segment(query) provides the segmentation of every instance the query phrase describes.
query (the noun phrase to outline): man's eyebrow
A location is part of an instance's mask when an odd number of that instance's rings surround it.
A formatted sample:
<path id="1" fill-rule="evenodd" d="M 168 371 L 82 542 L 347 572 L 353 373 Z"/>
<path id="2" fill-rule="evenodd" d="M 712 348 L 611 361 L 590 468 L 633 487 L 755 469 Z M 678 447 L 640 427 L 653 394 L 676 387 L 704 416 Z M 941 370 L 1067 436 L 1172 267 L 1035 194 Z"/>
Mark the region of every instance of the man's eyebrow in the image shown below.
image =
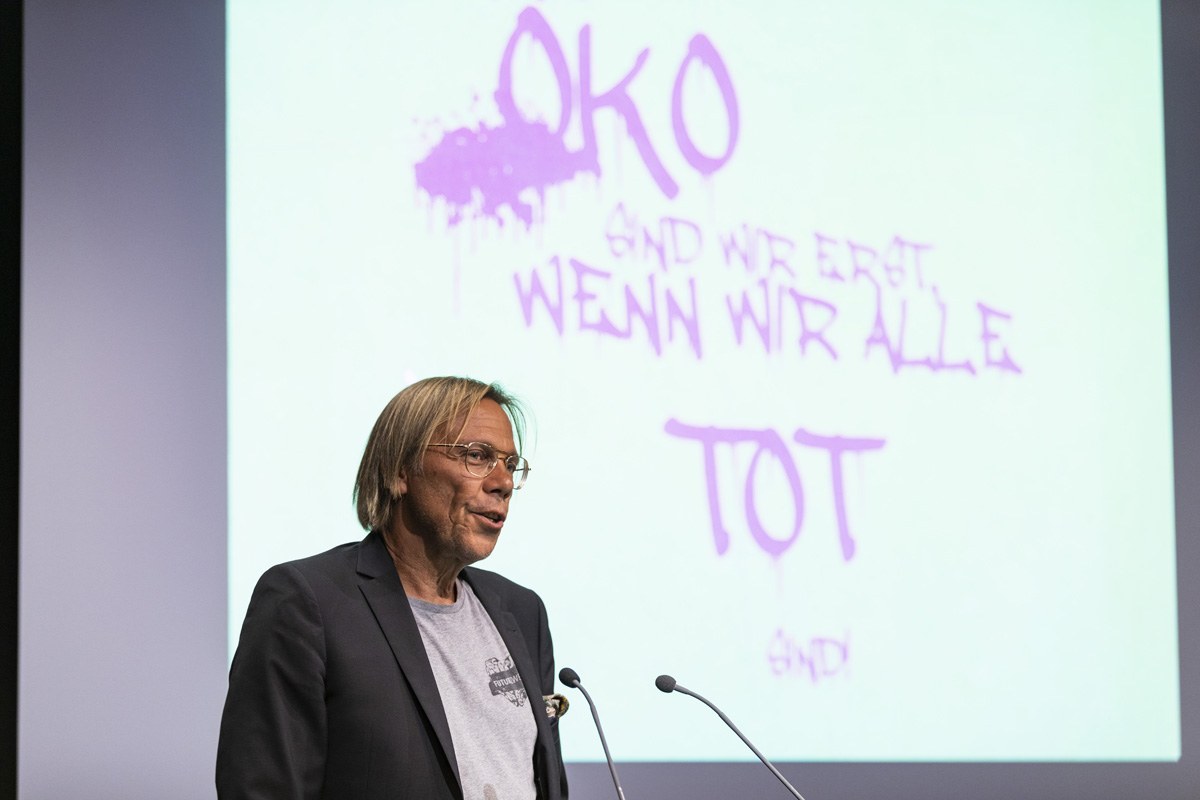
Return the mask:
<path id="1" fill-rule="evenodd" d="M 498 448 L 491 443 L 485 440 L 473 439 L 471 442 L 485 446 L 492 450 L 494 454 L 502 454 L 506 456 L 519 456 L 520 454 L 516 452 L 511 452 L 504 450 Z"/>

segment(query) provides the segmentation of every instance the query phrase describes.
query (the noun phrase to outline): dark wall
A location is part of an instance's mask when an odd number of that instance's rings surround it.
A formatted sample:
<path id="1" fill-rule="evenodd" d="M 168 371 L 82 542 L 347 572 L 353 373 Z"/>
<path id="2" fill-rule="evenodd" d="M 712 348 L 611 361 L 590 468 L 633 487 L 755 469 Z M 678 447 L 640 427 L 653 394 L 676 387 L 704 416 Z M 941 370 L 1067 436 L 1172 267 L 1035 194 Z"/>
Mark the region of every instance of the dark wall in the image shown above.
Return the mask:
<path id="1" fill-rule="evenodd" d="M 22 17 L 20 3 L 0 5 L 0 199 L 0 301 L 4 310 L 0 317 L 0 372 L 5 378 L 0 384 L 0 515 L 0 728 L 0 797 L 6 797 L 15 789 L 16 777 L 17 610 L 18 590 L 19 399 L 20 317 L 20 286 L 21 102 Z"/>
<path id="2" fill-rule="evenodd" d="M 19 785 L 22 798 L 211 798 L 213 753 L 224 688 L 225 652 L 224 11 L 222 2 L 46 0 L 25 7 L 24 221 L 21 443 L 21 567 L 19 673 Z"/>

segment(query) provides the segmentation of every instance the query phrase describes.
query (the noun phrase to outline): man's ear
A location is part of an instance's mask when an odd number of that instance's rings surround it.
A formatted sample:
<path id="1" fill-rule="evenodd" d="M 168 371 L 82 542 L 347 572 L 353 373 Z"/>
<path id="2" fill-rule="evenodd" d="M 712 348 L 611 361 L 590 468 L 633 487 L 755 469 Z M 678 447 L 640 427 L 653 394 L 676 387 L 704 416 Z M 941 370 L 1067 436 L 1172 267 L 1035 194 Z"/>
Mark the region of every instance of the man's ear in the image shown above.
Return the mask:
<path id="1" fill-rule="evenodd" d="M 407 470 L 402 468 L 397 476 L 394 478 L 389 486 L 390 490 L 394 498 L 402 498 L 407 492 Z"/>

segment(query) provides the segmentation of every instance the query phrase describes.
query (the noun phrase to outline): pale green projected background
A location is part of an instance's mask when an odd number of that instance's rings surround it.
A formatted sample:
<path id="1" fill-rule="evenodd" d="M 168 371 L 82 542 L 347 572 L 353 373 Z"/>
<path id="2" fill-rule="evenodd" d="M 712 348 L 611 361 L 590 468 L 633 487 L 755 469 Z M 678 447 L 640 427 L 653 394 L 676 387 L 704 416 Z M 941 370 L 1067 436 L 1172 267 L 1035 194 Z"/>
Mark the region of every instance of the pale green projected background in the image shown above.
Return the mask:
<path id="1" fill-rule="evenodd" d="M 426 375 L 463 374 L 504 383 L 534 409 L 536 437 L 525 449 L 533 467 L 489 567 L 539 591 L 549 610 L 559 664 L 574 667 L 603 705 L 606 730 L 620 760 L 744 760 L 750 754 L 699 705 L 658 694 L 652 680 L 663 671 L 719 703 L 773 760 L 1177 760 L 1180 742 L 1159 24 L 1157 2 L 655 4 L 522 3 L 244 3 L 228 3 L 230 638 L 233 648 L 253 583 L 268 566 L 360 538 L 349 492 L 375 414 L 406 383 Z M 567 760 L 602 757 L 583 713 L 563 720 Z"/>

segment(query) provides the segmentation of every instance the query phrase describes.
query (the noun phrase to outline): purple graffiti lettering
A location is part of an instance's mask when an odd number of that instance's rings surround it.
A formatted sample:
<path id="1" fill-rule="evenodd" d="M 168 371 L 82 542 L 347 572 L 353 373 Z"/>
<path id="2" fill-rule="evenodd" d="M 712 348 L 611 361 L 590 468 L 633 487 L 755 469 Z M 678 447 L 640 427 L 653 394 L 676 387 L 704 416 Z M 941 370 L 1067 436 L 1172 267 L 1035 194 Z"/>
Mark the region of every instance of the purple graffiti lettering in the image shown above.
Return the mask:
<path id="1" fill-rule="evenodd" d="M 940 314 L 939 333 L 937 355 L 935 361 L 935 369 L 963 370 L 972 375 L 976 374 L 975 367 L 968 358 L 957 362 L 947 362 L 945 354 L 945 344 L 947 325 L 947 306 L 942 300 L 936 285 L 931 286 L 931 291 Z"/>
<path id="2" fill-rule="evenodd" d="M 626 129 L 645 165 L 661 191 L 669 198 L 674 198 L 679 192 L 678 184 L 667 172 L 650 141 L 638 110 L 628 93 L 629 85 L 642 68 L 649 54 L 649 48 L 643 49 L 638 55 L 634 64 L 624 77 L 608 90 L 597 95 L 593 93 L 591 81 L 591 45 L 590 26 L 585 25 L 580 31 L 579 38 L 580 66 L 580 109 L 585 153 L 594 161 L 596 152 L 594 121 L 594 111 L 603 108 L 612 108 L 624 121 Z"/>
<path id="3" fill-rule="evenodd" d="M 931 249 L 933 245 L 911 242 L 897 235 L 891 240 L 882 260 L 882 267 L 890 285 L 894 288 L 901 286 L 911 270 L 918 288 L 924 288 L 924 281 L 921 266 L 921 254 Z M 911 254 L 911 268 L 909 264 L 909 258 Z"/>
<path id="4" fill-rule="evenodd" d="M 913 267 L 919 288 L 924 288 L 925 282 L 923 274 L 921 257 L 924 253 L 932 249 L 932 245 L 913 242 L 907 242 L 913 253 Z"/>
<path id="5" fill-rule="evenodd" d="M 702 251 L 702 234 L 700 226 L 689 220 L 668 216 L 658 218 L 656 229 L 640 223 L 637 216 L 628 212 L 623 203 L 618 203 L 608 218 L 605 234 L 610 252 L 615 257 L 639 256 L 644 259 L 656 261 L 660 269 L 667 270 L 669 266 L 690 264 L 698 258 Z"/>
<path id="6" fill-rule="evenodd" d="M 661 226 L 658 232 L 658 238 L 655 238 L 649 227 L 643 227 L 642 231 L 643 235 L 642 238 L 644 250 L 648 255 L 651 251 L 656 255 L 660 269 L 666 269 L 667 257 L 665 243 L 667 239 L 663 236 Z"/>
<path id="7" fill-rule="evenodd" d="M 673 217 L 663 217 L 659 225 L 665 225 L 670 232 L 670 239 L 674 264 L 683 265 L 692 263 L 698 258 L 702 251 L 702 238 L 700 226 L 691 221 Z"/>
<path id="8" fill-rule="evenodd" d="M 862 275 L 878 285 L 870 269 L 878 259 L 878 252 L 873 248 L 848 240 L 846 242 L 851 255 L 852 273 L 852 278 L 856 280 Z"/>
<path id="9" fill-rule="evenodd" d="M 749 464 L 744 490 L 744 505 L 749 531 L 760 548 L 773 557 L 781 556 L 792 544 L 800 534 L 804 517 L 804 493 L 796 467 L 783 441 L 775 431 L 767 429 L 758 434 L 758 447 Z M 758 514 L 754 488 L 760 458 L 765 453 L 770 453 L 778 462 L 791 490 L 793 502 L 793 523 L 791 533 L 784 539 L 775 539 L 764 527 Z"/>
<path id="10" fill-rule="evenodd" d="M 999 358 L 993 357 L 992 342 L 1000 340 L 1000 336 L 991 327 L 992 320 L 999 318 L 1008 323 L 1012 318 L 1010 314 L 991 308 L 980 302 L 976 304 L 981 318 L 981 339 L 984 349 L 984 360 L 985 366 L 1021 373 L 1022 369 L 1012 360 L 1006 347 L 1001 343 L 1000 347 L 1001 351 Z"/>
<path id="11" fill-rule="evenodd" d="M 681 153 L 691 166 L 704 175 L 711 175 L 724 166 L 732 156 L 737 142 L 739 130 L 739 116 L 737 99 L 728 70 L 722 58 L 708 38 L 702 34 L 698 34 L 690 41 L 688 51 L 677 72 L 672 94 L 672 121 L 676 141 Z M 688 69 L 693 61 L 697 61 L 711 72 L 720 92 L 726 114 L 727 128 L 727 144 L 724 153 L 715 159 L 698 151 L 687 130 L 683 110 L 683 86 Z"/>
<path id="12" fill-rule="evenodd" d="M 787 273 L 790 277 L 795 277 L 795 270 L 788 264 L 788 259 L 794 251 L 794 242 L 784 237 L 773 234 L 767 231 L 761 231 L 767 245 L 768 259 L 768 272 L 780 269 Z"/>
<path id="13" fill-rule="evenodd" d="M 870 287 L 874 305 L 874 314 L 863 345 L 863 357 L 869 359 L 874 351 L 882 349 L 894 375 L 908 368 L 922 368 L 932 372 L 955 371 L 977 376 L 977 359 L 964 357 L 953 360 L 947 356 L 949 309 L 937 285 L 928 281 L 923 260 L 934 246 L 894 235 L 882 251 L 847 238 L 842 240 L 817 232 L 813 234 L 818 277 L 843 282 L 846 271 L 854 284 L 862 282 Z M 1011 321 L 1011 316 L 981 303 L 976 303 L 980 316 L 980 336 L 984 366 L 1022 373 L 1001 340 L 997 325 Z M 838 260 L 843 243 L 848 257 L 840 264 Z M 909 341 L 909 321 L 913 323 L 915 342 Z M 800 308 L 801 326 L 805 325 L 804 310 Z M 933 333 L 936 318 L 936 339 Z"/>
<path id="14" fill-rule="evenodd" d="M 639 320 L 656 355 L 661 355 L 662 351 L 661 340 L 659 331 L 657 294 L 656 290 L 655 275 L 651 274 L 647 276 L 648 288 L 644 302 L 639 301 L 633 291 L 631 286 L 625 285 L 624 294 L 626 310 L 626 327 L 619 335 L 623 338 L 631 338 L 633 331 L 633 322 L 635 317 Z"/>
<path id="15" fill-rule="evenodd" d="M 518 300 L 526 327 L 533 327 L 536 308 L 541 307 L 550 318 L 558 335 L 563 336 L 566 330 L 593 332 L 602 336 L 630 340 L 640 327 L 645 340 L 656 355 L 662 356 L 664 328 L 668 343 L 683 337 L 697 359 L 702 357 L 700 330 L 694 277 L 687 280 L 687 294 L 682 296 L 668 287 L 661 286 L 654 273 L 647 275 L 645 293 L 636 292 L 632 285 L 619 282 L 610 271 L 600 270 L 574 258 L 567 259 L 571 270 L 565 276 L 560 257 L 554 256 L 548 260 L 549 270 L 532 269 L 525 279 L 520 273 L 513 276 Z M 614 296 L 622 298 L 616 304 L 617 320 L 623 310 L 624 326 L 619 326 L 606 305 Z M 569 287 L 571 303 L 564 302 Z M 659 311 L 665 307 L 665 320 Z"/>
<path id="16" fill-rule="evenodd" d="M 569 65 L 555 32 L 539 10 L 531 6 L 521 10 L 501 56 L 494 97 L 503 122 L 494 128 L 480 122 L 476 128 L 462 127 L 445 133 L 423 160 L 414 167 L 417 186 L 433 199 L 441 198 L 446 203 L 448 224 L 455 227 L 469 215 L 485 215 L 504 225 L 504 207 L 528 228 L 534 221 L 534 206 L 521 195 L 532 191 L 544 209 L 546 189 L 573 180 L 579 173 L 601 174 L 595 131 L 595 112 L 609 108 L 617 114 L 653 180 L 667 197 L 674 198 L 680 189 L 657 154 L 629 89 L 650 56 L 649 48 L 642 49 L 622 79 L 598 94 L 592 87 L 591 27 L 585 24 L 579 31 L 578 87 L 573 90 Z M 711 175 L 732 157 L 738 137 L 738 105 L 729 72 L 712 43 L 702 34 L 693 38 L 675 79 L 679 96 L 672 98 L 675 133 L 688 163 L 702 175 Z M 683 125 L 681 83 L 693 60 L 708 69 L 716 80 L 727 113 L 728 141 L 725 153 L 715 160 L 697 151 Z M 527 38 L 545 54 L 557 90 L 559 110 L 553 129 L 544 121 L 524 119 L 514 92 L 513 63 L 519 44 Z M 579 150 L 571 150 L 564 141 L 577 100 L 583 144 Z"/>
<path id="17" fill-rule="evenodd" d="M 905 354 L 905 336 L 907 324 L 908 300 L 902 298 L 899 302 L 899 313 L 898 332 L 894 341 L 890 336 L 883 318 L 882 305 L 882 298 L 879 286 L 872 277 L 872 283 L 875 283 L 876 303 L 876 313 L 872 328 L 864 347 L 864 356 L 869 356 L 871 349 L 877 347 L 882 347 L 888 357 L 893 373 L 898 373 L 904 367 L 923 367 L 936 371 L 933 360 L 929 357 L 911 358 Z"/>
<path id="18" fill-rule="evenodd" d="M 677 324 L 682 327 L 687 336 L 688 343 L 697 359 L 703 358 L 697 309 L 696 285 L 695 278 L 688 278 L 687 283 L 689 294 L 690 304 L 688 308 L 684 308 L 678 301 L 674 293 L 668 289 L 665 293 L 668 325 L 668 341 L 675 341 L 675 331 Z"/>
<path id="19" fill-rule="evenodd" d="M 742 224 L 741 229 L 742 236 L 739 242 L 736 230 L 731 230 L 727 233 L 718 236 L 721 245 L 726 267 L 732 266 L 732 260 L 735 255 L 740 261 L 747 272 L 753 271 L 756 259 L 754 253 L 757 233 L 752 234 L 748 225 Z"/>
<path id="20" fill-rule="evenodd" d="M 857 545 L 850 531 L 846 513 L 842 456 L 846 453 L 858 453 L 883 448 L 885 440 L 877 438 L 856 438 L 837 436 L 823 436 L 811 433 L 803 429 L 797 429 L 794 433 L 794 440 L 804 446 L 825 450 L 830 456 L 830 471 L 839 542 L 844 560 L 849 561 L 855 554 Z"/>
<path id="21" fill-rule="evenodd" d="M 664 426 L 665 433 L 672 436 L 699 441 L 703 445 L 705 480 L 709 511 L 715 548 L 718 555 L 722 555 L 728 550 L 730 543 L 730 536 L 722 518 L 717 481 L 716 460 L 716 444 L 735 444 L 745 441 L 754 442 L 759 440 L 760 432 L 751 430 L 723 429 L 712 426 L 705 427 L 688 425 L 675 419 L 669 419 Z"/>
<path id="22" fill-rule="evenodd" d="M 852 266 L 852 279 L 856 284 L 860 278 L 867 280 L 873 290 L 875 312 L 872 327 L 864 344 L 864 357 L 868 357 L 873 347 L 882 346 L 887 354 L 892 366 L 893 373 L 897 372 L 900 366 L 890 340 L 883 315 L 883 300 L 882 289 L 879 283 L 868 269 L 863 269 L 858 258 L 858 251 L 853 243 L 849 243 L 851 248 Z"/>
<path id="23" fill-rule="evenodd" d="M 584 284 L 591 284 L 593 277 L 606 285 L 613 273 L 591 267 L 572 257 L 569 261 L 575 276 L 575 291 L 572 296 L 577 305 L 580 330 L 593 330 L 606 335 L 625 338 L 608 317 L 603 308 L 598 308 L 596 319 L 589 319 L 588 306 L 595 305 L 598 296 Z"/>
<path id="24" fill-rule="evenodd" d="M 816 243 L 818 273 L 820 277 L 839 282 L 844 282 L 845 278 L 838 270 L 832 255 L 825 249 L 829 245 L 837 245 L 840 241 L 817 232 L 813 232 Z"/>
<path id="25" fill-rule="evenodd" d="M 762 291 L 763 298 L 761 311 L 756 312 L 748 290 L 741 291 L 740 306 L 735 307 L 732 295 L 725 296 L 726 305 L 734 330 L 736 342 L 739 346 L 743 345 L 745 324 L 748 319 L 761 340 L 764 350 L 771 352 L 772 344 L 770 314 L 769 290 L 767 281 L 764 277 L 757 282 Z"/>
<path id="26" fill-rule="evenodd" d="M 916 358 L 909 355 L 906 340 L 908 317 L 910 306 L 907 298 L 902 298 L 897 302 L 898 318 L 895 335 L 890 334 L 883 313 L 883 296 L 878 282 L 871 278 L 875 296 L 876 308 L 873 324 L 864 346 L 864 356 L 868 356 L 873 348 L 882 348 L 887 355 L 893 374 L 898 374 L 903 368 L 920 367 L 934 372 L 949 371 L 962 371 L 972 376 L 976 375 L 976 368 L 969 358 L 950 362 L 946 356 L 946 334 L 948 326 L 948 309 L 936 286 L 931 286 L 930 291 L 938 318 L 938 333 L 934 354 Z M 988 329 L 986 317 L 983 323 L 985 348 L 989 337 L 996 338 Z"/>
<path id="27" fill-rule="evenodd" d="M 850 257 L 851 279 L 868 278 L 877 283 L 883 277 L 891 288 L 899 288 L 911 277 L 918 289 L 925 289 L 925 283 L 922 256 L 933 248 L 932 244 L 918 243 L 895 234 L 889 242 L 882 254 L 875 248 L 847 239 L 845 245 Z M 814 231 L 815 251 L 819 277 L 841 282 L 846 279 L 840 271 L 833 251 L 839 248 L 842 240 Z M 874 271 L 877 266 L 881 268 L 881 274 Z"/>
<path id="28" fill-rule="evenodd" d="M 555 286 L 556 290 L 553 297 L 547 292 L 546 285 L 537 269 L 530 272 L 528 288 L 523 284 L 519 273 L 514 273 L 513 277 L 526 327 L 532 327 L 534 302 L 535 297 L 541 299 L 541 305 L 549 315 L 559 336 L 563 336 L 564 328 L 563 308 L 564 302 L 561 262 L 555 255 L 550 260 L 556 277 Z"/>
<path id="29" fill-rule="evenodd" d="M 515 103 L 512 82 L 512 61 L 518 44 L 523 36 L 528 35 L 542 48 L 550 63 L 558 90 L 560 105 L 559 122 L 552 135 L 561 139 L 570 119 L 572 104 L 570 75 L 565 56 L 556 36 L 545 18 L 534 7 L 529 7 L 520 12 L 516 27 L 510 37 L 502 56 L 495 98 L 501 115 L 509 122 L 524 121 Z"/>
<path id="30" fill-rule="evenodd" d="M 760 253 L 765 257 L 765 271 L 769 274 L 779 270 L 792 279 L 796 273 L 790 261 L 796 244 L 790 239 L 767 230 L 742 224 L 740 230 L 732 229 L 718 236 L 722 249 L 725 266 L 732 266 L 735 258 L 740 262 L 747 272 L 757 271 L 763 266 L 759 261 Z M 760 242 L 766 246 L 760 249 Z"/>
<path id="31" fill-rule="evenodd" d="M 868 357 L 874 348 L 883 348 L 894 375 L 907 367 L 923 367 L 934 372 L 950 368 L 962 368 L 974 375 L 974 369 L 960 364 L 946 364 L 944 357 L 945 305 L 939 304 L 939 313 L 943 314 L 940 322 L 939 355 L 937 359 L 929 356 L 914 359 L 907 354 L 905 345 L 909 307 L 907 298 L 901 298 L 898 303 L 898 322 L 895 338 L 890 334 L 884 316 L 884 298 L 881 284 L 867 269 L 861 269 L 861 262 L 855 257 L 854 281 L 863 278 L 872 286 L 875 304 L 875 313 L 871 329 L 864 344 L 864 357 Z M 940 297 L 934 296 L 940 303 Z"/>
<path id="32" fill-rule="evenodd" d="M 835 361 L 838 357 L 836 351 L 825 335 L 827 331 L 837 316 L 837 310 L 835 306 L 827 301 L 799 293 L 794 289 L 788 288 L 788 292 L 795 305 L 800 323 L 801 330 L 798 342 L 802 354 L 807 355 L 807 348 L 810 343 L 816 343 L 823 347 Z M 810 317 L 806 310 L 818 309 L 824 313 L 824 319 L 819 326 L 814 326 L 810 321 Z"/>
<path id="33" fill-rule="evenodd" d="M 841 638 L 825 637 L 810 637 L 805 641 L 798 640 L 780 628 L 775 631 L 767 648 L 767 661 L 773 675 L 777 677 L 796 675 L 808 678 L 813 684 L 836 675 L 848 673 L 849 655 L 849 634 L 844 634 Z"/>
<path id="34" fill-rule="evenodd" d="M 795 341 L 802 355 L 807 355 L 809 343 L 817 343 L 836 361 L 838 353 L 825 335 L 837 316 L 836 307 L 828 301 L 803 294 L 790 287 L 774 286 L 764 277 L 755 282 L 761 296 L 761 303 L 756 303 L 749 288 L 725 295 L 725 302 L 736 343 L 745 347 L 747 322 L 758 336 L 764 351 L 770 353 L 782 350 L 784 326 L 788 321 L 785 309 L 792 308 L 800 331 Z M 824 316 L 818 325 L 810 315 L 810 311 L 818 311 Z M 791 301 L 790 305 L 784 303 L 785 298 Z"/>
<path id="35" fill-rule="evenodd" d="M 623 203 L 618 203 L 610 214 L 606 226 L 605 237 L 608 241 L 610 253 L 616 258 L 621 258 L 636 251 L 636 231 L 637 220 L 636 216 L 628 214 Z"/>
<path id="36" fill-rule="evenodd" d="M 670 436 L 699 442 L 703 449 L 705 485 L 714 545 L 718 555 L 725 555 L 730 545 L 730 534 L 722 513 L 717 474 L 717 445 L 733 446 L 750 443 L 757 445 L 746 472 L 743 490 L 743 509 L 749 533 L 759 548 L 773 558 L 781 557 L 801 535 L 805 513 L 805 496 L 800 472 L 778 433 L 772 429 L 748 429 L 690 425 L 673 418 L 664 423 L 664 431 Z M 801 428 L 794 432 L 793 439 L 803 446 L 824 451 L 829 455 L 829 468 L 839 543 L 843 560 L 850 561 L 857 551 L 857 544 L 851 532 L 846 507 L 842 457 L 847 453 L 859 453 L 881 449 L 886 441 L 878 438 L 831 436 L 818 435 Z M 779 464 L 792 495 L 793 527 L 784 538 L 776 538 L 768 532 L 759 517 L 755 493 L 758 467 L 764 453 L 771 455 Z"/>

